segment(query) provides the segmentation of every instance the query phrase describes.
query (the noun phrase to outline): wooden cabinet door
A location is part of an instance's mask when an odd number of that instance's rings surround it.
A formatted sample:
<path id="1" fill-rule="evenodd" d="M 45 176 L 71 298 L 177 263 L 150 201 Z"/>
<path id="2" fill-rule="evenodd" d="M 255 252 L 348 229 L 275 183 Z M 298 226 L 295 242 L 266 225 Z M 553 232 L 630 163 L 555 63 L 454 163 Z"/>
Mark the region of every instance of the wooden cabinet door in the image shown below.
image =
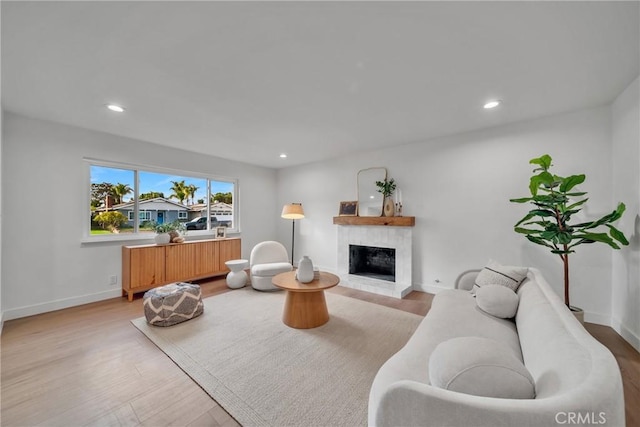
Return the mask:
<path id="1" fill-rule="evenodd" d="M 134 248 L 130 250 L 130 261 L 129 282 L 130 288 L 145 287 L 150 287 L 163 284 L 165 280 L 165 269 L 164 265 L 165 259 L 165 254 L 164 247 L 145 247 L 143 248 Z"/>
<path id="2" fill-rule="evenodd" d="M 239 259 L 241 255 L 241 239 L 232 239 L 228 240 L 220 240 L 220 271 L 229 271 L 225 264 L 226 261 L 235 259 Z"/>
<path id="3" fill-rule="evenodd" d="M 195 276 L 195 255 L 197 251 L 195 244 L 179 244 L 166 246 L 165 267 L 165 276 L 167 282 L 177 282 L 190 279 Z"/>
<path id="4" fill-rule="evenodd" d="M 219 256 L 220 252 L 220 242 L 216 241 L 207 241 L 203 242 L 198 242 L 195 257 L 195 274 L 197 277 L 211 275 L 218 273 L 221 269 L 220 268 Z"/>

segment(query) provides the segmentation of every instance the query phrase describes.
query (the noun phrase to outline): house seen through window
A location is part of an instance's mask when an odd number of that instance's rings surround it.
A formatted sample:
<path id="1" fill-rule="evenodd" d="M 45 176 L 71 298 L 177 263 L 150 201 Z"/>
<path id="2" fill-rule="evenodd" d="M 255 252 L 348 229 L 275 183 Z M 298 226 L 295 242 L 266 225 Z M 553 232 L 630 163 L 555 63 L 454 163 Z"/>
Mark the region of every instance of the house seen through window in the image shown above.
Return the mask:
<path id="1" fill-rule="evenodd" d="M 90 164 L 90 185 L 91 189 L 90 210 L 91 223 L 89 235 L 111 235 L 125 233 L 145 234 L 154 232 L 154 225 L 177 221 L 182 222 L 187 230 L 211 230 L 217 227 L 235 228 L 234 217 L 234 209 L 235 181 L 193 176 L 186 174 L 164 173 L 134 168 L 125 168 Z"/>

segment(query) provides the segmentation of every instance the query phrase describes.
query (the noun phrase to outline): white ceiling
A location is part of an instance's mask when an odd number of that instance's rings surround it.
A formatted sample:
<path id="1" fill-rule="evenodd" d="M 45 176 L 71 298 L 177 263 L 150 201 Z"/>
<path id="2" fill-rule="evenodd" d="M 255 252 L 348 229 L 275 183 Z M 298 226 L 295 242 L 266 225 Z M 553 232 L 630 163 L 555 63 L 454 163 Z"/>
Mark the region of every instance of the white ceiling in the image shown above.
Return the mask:
<path id="1" fill-rule="evenodd" d="M 609 103 L 639 74 L 639 2 L 16 2 L 2 1 L 2 106 L 4 110 L 274 168 L 289 166 L 365 150 L 401 144 Z M 496 110 L 484 111 L 481 105 L 490 98 L 504 99 L 504 104 Z M 118 115 L 103 108 L 108 101 L 124 105 L 128 111 Z M 290 156 L 280 160 L 281 151 Z"/>

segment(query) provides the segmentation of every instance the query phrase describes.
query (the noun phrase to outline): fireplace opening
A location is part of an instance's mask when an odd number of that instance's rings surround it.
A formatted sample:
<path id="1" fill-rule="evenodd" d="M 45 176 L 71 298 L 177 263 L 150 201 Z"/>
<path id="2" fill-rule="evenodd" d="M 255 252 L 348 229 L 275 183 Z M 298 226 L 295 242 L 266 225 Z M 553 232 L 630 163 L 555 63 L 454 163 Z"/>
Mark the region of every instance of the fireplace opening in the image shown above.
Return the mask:
<path id="1" fill-rule="evenodd" d="M 385 248 L 355 245 L 349 245 L 349 274 L 357 275 L 385 281 L 395 282 L 395 254 L 396 250 L 393 248 Z"/>

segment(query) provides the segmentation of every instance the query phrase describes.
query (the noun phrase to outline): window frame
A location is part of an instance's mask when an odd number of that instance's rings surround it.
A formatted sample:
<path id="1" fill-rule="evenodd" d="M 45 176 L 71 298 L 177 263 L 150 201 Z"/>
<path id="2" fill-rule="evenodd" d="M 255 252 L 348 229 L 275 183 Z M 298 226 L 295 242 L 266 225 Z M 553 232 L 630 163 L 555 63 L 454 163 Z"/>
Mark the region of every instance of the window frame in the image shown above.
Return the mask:
<path id="1" fill-rule="evenodd" d="M 85 193 L 83 231 L 82 243 L 139 240 L 149 240 L 155 238 L 153 233 L 140 233 L 139 226 L 142 221 L 138 216 L 145 211 L 150 215 L 149 211 L 140 210 L 138 202 L 139 198 L 139 171 L 179 176 L 187 178 L 206 179 L 207 194 L 206 201 L 208 218 L 211 216 L 211 181 L 228 183 L 233 185 L 232 198 L 233 227 L 226 229 L 227 233 L 240 233 L 239 212 L 239 183 L 237 178 L 232 178 L 219 175 L 199 173 L 191 171 L 122 162 L 108 161 L 91 158 L 83 158 L 85 165 Z M 91 166 L 130 170 L 134 175 L 133 197 L 135 201 L 133 210 L 128 215 L 128 219 L 132 216 L 139 219 L 134 222 L 134 229 L 132 233 L 91 235 L 91 216 L 86 214 L 86 208 L 90 206 L 91 196 Z M 189 230 L 187 236 L 215 238 L 216 228 L 208 224 L 209 229 L 201 230 Z M 187 215 L 183 220 L 188 220 L 188 213 L 184 211 Z"/>

